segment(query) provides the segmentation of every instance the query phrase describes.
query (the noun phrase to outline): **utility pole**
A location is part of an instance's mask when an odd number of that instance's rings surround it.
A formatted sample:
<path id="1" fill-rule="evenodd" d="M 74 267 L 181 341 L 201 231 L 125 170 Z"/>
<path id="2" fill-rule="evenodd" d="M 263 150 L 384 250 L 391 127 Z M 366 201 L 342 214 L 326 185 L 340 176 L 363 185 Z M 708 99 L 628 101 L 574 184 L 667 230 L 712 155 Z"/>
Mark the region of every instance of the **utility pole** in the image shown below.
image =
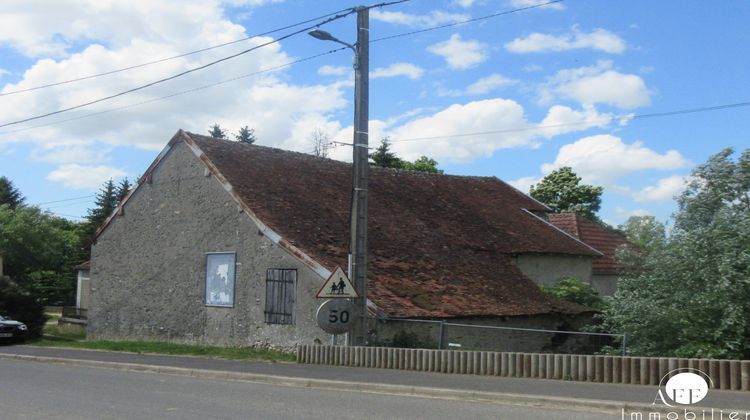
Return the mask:
<path id="1" fill-rule="evenodd" d="M 355 305 L 358 309 L 360 320 L 355 325 L 350 336 L 350 345 L 367 345 L 367 321 L 368 317 L 367 302 L 367 229 L 368 209 L 369 139 L 369 10 L 365 7 L 358 7 L 357 12 L 357 36 L 355 60 L 355 104 L 353 154 L 353 183 L 351 217 L 351 230 L 350 249 L 352 265 L 351 278 L 359 296 L 355 301 Z"/>
<path id="2" fill-rule="evenodd" d="M 355 89 L 352 182 L 352 193 L 350 230 L 349 277 L 359 297 L 353 300 L 357 318 L 348 336 L 348 345 L 367 345 L 367 316 L 367 199 L 369 164 L 368 134 L 369 130 L 369 8 L 362 6 L 356 8 L 357 16 L 357 40 L 355 46 L 340 40 L 329 33 L 318 29 L 308 33 L 316 39 L 335 42 L 346 46 L 354 51 Z"/>

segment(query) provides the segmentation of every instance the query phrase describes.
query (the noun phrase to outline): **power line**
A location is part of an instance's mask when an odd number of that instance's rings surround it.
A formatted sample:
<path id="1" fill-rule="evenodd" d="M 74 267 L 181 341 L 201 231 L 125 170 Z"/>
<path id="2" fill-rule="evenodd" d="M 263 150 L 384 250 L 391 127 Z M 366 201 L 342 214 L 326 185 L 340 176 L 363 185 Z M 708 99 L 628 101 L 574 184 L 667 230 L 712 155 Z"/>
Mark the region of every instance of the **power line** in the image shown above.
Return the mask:
<path id="1" fill-rule="evenodd" d="M 523 11 L 542 7 L 557 3 L 560 3 L 565 0 L 554 0 L 547 2 L 524 7 L 483 16 L 463 20 L 418 30 L 393 35 L 370 40 L 370 43 L 378 42 L 426 32 L 456 26 L 479 21 Z"/>
<path id="2" fill-rule="evenodd" d="M 546 129 L 594 124 L 609 123 L 613 121 L 629 119 L 633 120 L 663 117 L 705 112 L 744 107 L 750 107 L 750 102 L 739 102 L 706 107 L 689 108 L 678 110 L 652 113 L 623 115 L 575 122 L 543 125 L 538 125 L 497 130 L 492 130 L 477 132 L 461 133 L 446 135 L 409 138 L 391 140 L 390 144 L 405 142 L 444 139 L 468 137 L 495 134 L 542 130 Z M 335 140 L 331 143 L 350 146 L 351 144 Z"/>
<path id="3" fill-rule="evenodd" d="M 111 95 L 84 103 L 55 111 L 2 124 L 0 124 L 0 128 L 21 123 L 35 120 L 88 106 L 134 92 L 189 74 L 248 53 L 269 45 L 277 43 L 283 40 L 347 16 L 354 12 L 354 8 L 344 13 L 338 14 L 318 23 L 293 32 L 268 42 L 253 47 L 194 68 L 133 88 Z"/>
<path id="4" fill-rule="evenodd" d="M 55 121 L 14 130 L 0 132 L 0 135 L 9 134 L 26 131 L 38 128 L 60 124 L 92 117 L 117 111 L 135 107 L 195 92 L 246 78 L 273 71 L 324 56 L 348 49 L 347 47 L 340 47 L 326 52 L 310 56 L 272 67 L 264 69 L 206 85 L 201 86 L 159 97 L 135 103 L 91 113 L 75 117 Z"/>
<path id="5" fill-rule="evenodd" d="M 80 200 L 86 198 L 86 199 L 94 197 L 96 195 L 90 195 L 66 199 L 51 201 L 34 204 L 37 206 L 41 206 L 43 205 L 56 203 L 69 201 Z"/>
<path id="6" fill-rule="evenodd" d="M 200 49 L 187 52 L 176 55 L 121 68 L 52 83 L 6 92 L 0 92 L 0 97 L 38 90 L 42 89 L 96 78 L 161 63 L 224 47 L 271 34 L 333 16 L 351 10 L 351 8 L 347 8 L 313 18 L 293 24 L 256 34 L 232 41 L 214 45 Z M 368 8 L 372 8 L 383 7 L 411 1 L 412 0 L 398 0 L 396 1 L 386 2 L 368 6 Z"/>
<path id="7" fill-rule="evenodd" d="M 671 111 L 655 113 L 635 115 L 631 117 L 634 119 L 641 119 L 676 115 L 687 114 L 710 111 L 734 108 L 750 106 L 750 102 L 740 102 L 738 103 L 726 104 L 708 107 L 704 107 Z"/>
<path id="8" fill-rule="evenodd" d="M 351 9 L 347 8 L 331 13 L 313 18 L 300 22 L 239 39 L 180 54 L 173 56 L 146 62 L 139 64 L 95 74 L 80 77 L 71 79 L 8 92 L 0 93 L 0 97 L 47 88 L 91 79 L 122 72 L 185 57 L 230 45 L 246 41 L 251 39 L 269 35 L 278 32 L 322 19 L 342 13 Z"/>

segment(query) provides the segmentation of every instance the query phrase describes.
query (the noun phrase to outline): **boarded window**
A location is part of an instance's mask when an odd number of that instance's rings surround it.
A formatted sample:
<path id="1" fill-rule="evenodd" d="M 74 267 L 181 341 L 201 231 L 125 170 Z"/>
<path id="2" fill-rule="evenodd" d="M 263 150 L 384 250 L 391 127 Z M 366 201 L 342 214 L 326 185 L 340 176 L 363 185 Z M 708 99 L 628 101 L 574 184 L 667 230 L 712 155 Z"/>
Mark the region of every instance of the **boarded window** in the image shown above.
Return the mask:
<path id="1" fill-rule="evenodd" d="M 235 253 L 208 253 L 206 261 L 206 280 L 205 303 L 210 306 L 215 306 L 232 307 L 234 303 L 235 269 Z"/>
<path id="2" fill-rule="evenodd" d="M 292 269 L 267 269 L 266 290 L 265 323 L 273 324 L 294 324 L 293 315 L 295 297 L 295 290 L 297 271 Z"/>

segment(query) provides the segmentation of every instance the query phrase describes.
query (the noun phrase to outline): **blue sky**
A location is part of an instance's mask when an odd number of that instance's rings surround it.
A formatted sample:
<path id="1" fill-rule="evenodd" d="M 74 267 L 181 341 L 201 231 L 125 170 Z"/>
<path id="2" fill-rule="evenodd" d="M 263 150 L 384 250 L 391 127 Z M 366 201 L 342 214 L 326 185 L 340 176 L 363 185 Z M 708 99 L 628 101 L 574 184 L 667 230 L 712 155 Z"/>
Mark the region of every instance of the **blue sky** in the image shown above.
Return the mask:
<path id="1" fill-rule="evenodd" d="M 536 0 L 413 0 L 370 11 L 371 39 L 427 30 L 371 44 L 370 143 L 376 146 L 382 136 L 390 136 L 394 150 L 404 158 L 433 157 L 448 174 L 496 176 L 524 190 L 557 167 L 569 165 L 587 182 L 605 187 L 601 217 L 614 225 L 624 222 L 630 214 L 652 214 L 664 222 L 675 209 L 672 197 L 680 192 L 691 169 L 725 147 L 750 148 L 750 106 L 664 117 L 638 118 L 634 116 L 750 101 L 749 2 L 645 1 L 613 2 L 571 0 L 436 30 L 428 29 L 534 5 Z M 81 218 L 92 205 L 94 193 L 106 179 L 134 178 L 143 172 L 178 128 L 204 134 L 215 121 L 233 133 L 244 124 L 256 129 L 260 144 L 311 153 L 313 132 L 320 131 L 337 141 L 351 142 L 353 82 L 350 51 L 341 51 L 271 71 L 266 70 L 337 48 L 335 44 L 315 40 L 304 33 L 186 76 L 105 102 L 55 116 L 0 128 L 0 174 L 12 179 L 31 203 L 68 218 Z M 0 93 L 0 125 L 100 98 L 213 61 L 268 41 L 270 37 L 256 38 L 200 53 L 102 77 L 16 94 L 10 92 L 115 70 L 243 38 L 357 5 L 347 1 L 278 0 L 148 1 L 6 1 L 0 4 Z M 355 19 L 353 15 L 321 27 L 341 39 L 355 42 Z M 155 99 L 259 72 L 255 75 L 166 99 Z M 350 161 L 351 148 L 340 146 L 330 150 L 331 157 Z M 278 38 L 294 29 L 272 34 Z"/>

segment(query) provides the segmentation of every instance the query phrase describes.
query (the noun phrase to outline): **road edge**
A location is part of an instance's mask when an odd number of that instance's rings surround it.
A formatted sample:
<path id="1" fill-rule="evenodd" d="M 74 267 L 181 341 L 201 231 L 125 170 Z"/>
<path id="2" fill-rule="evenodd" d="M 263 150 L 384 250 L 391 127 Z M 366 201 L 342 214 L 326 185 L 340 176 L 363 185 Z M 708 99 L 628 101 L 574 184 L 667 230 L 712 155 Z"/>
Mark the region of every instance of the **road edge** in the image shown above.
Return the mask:
<path id="1" fill-rule="evenodd" d="M 678 409 L 664 406 L 607 400 L 580 399 L 535 395 L 477 391 L 390 384 L 357 382 L 282 376 L 263 374 L 177 367 L 131 363 L 102 361 L 5 353 L 0 353 L 0 359 L 28 361 L 89 368 L 102 368 L 133 372 L 158 373 L 207 379 L 231 380 L 283 386 L 370 393 L 452 400 L 473 401 L 507 405 L 545 408 L 549 409 L 609 413 L 615 414 L 628 413 L 632 411 L 669 413 Z M 699 411 L 702 407 L 691 407 L 690 410 Z"/>

